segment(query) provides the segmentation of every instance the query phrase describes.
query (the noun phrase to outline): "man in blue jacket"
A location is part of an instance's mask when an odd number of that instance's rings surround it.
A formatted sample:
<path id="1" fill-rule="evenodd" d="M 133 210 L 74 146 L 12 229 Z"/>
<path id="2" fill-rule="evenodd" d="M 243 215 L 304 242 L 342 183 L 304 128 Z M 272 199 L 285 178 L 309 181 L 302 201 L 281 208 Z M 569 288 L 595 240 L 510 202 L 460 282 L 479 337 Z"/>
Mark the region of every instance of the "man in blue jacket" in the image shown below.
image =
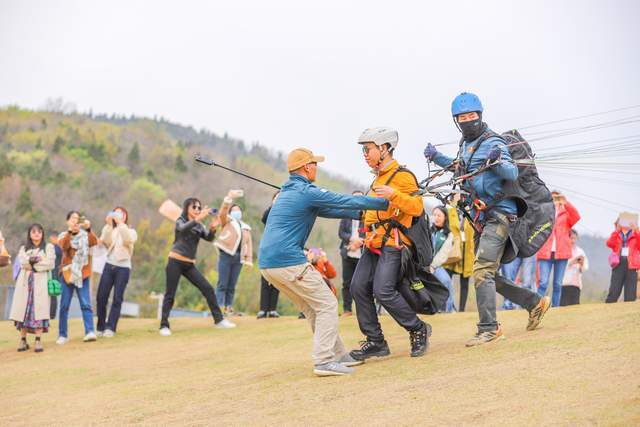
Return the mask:
<path id="1" fill-rule="evenodd" d="M 314 334 L 312 356 L 314 364 L 314 373 L 319 376 L 344 375 L 352 372 L 351 367 L 363 362 L 351 358 L 338 334 L 338 303 L 336 298 L 327 286 L 319 272 L 308 262 L 303 250 L 317 217 L 359 219 L 359 210 L 386 210 L 389 202 L 383 198 L 360 196 L 352 196 L 337 194 L 313 185 L 316 178 L 318 162 L 324 161 L 324 157 L 314 155 L 310 150 L 299 148 L 291 152 L 288 157 L 289 180 L 283 185 L 279 196 L 271 209 L 259 249 L 259 265 L 262 274 L 266 280 L 290 298 L 310 322 Z"/>
<path id="2" fill-rule="evenodd" d="M 470 193 L 479 222 L 484 226 L 480 235 L 476 234 L 476 257 L 473 268 L 473 277 L 479 314 L 478 333 L 465 345 L 472 347 L 504 338 L 502 330 L 496 318 L 496 292 L 530 311 L 527 330 L 533 330 L 537 328 L 550 305 L 549 297 L 541 298 L 535 292 L 519 287 L 509 280 L 496 274 L 509 237 L 509 224 L 517 219 L 517 207 L 513 199 L 499 197 L 505 180 L 515 181 L 518 176 L 518 170 L 503 139 L 489 129 L 482 119 L 483 107 L 478 97 L 470 93 L 462 93 L 453 100 L 452 107 L 454 122 L 463 135 L 458 158 L 453 159 L 439 152 L 432 144 L 428 144 L 424 152 L 426 158 L 445 168 L 450 167 L 455 160 L 459 161 L 457 167 L 464 173 L 473 172 L 486 165 L 492 165 L 489 169 L 466 181 L 462 186 Z"/>

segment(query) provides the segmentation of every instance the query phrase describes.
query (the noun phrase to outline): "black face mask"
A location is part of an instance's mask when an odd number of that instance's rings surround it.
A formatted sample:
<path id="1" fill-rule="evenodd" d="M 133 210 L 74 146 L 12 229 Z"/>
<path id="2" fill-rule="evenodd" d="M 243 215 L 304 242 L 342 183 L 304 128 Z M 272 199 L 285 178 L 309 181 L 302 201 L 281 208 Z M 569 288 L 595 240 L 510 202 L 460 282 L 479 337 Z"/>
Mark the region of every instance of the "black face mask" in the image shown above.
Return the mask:
<path id="1" fill-rule="evenodd" d="M 458 124 L 463 136 L 466 141 L 472 141 L 478 138 L 482 133 L 484 129 L 484 126 L 481 118 L 471 121 L 459 123 Z"/>

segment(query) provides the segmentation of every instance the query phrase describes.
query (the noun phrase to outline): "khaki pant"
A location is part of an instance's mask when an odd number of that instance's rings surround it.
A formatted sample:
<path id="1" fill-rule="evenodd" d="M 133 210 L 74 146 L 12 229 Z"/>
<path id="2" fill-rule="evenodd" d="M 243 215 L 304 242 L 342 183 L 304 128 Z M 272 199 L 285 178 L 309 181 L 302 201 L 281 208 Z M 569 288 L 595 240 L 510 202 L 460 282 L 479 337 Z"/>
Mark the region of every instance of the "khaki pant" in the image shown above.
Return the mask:
<path id="1" fill-rule="evenodd" d="M 344 345 L 338 334 L 338 301 L 327 285 L 318 271 L 309 263 L 281 268 L 262 269 L 261 272 L 266 280 L 290 298 L 300 311 L 304 313 L 311 326 L 314 335 L 313 339 L 312 358 L 315 365 L 336 361 L 346 354 Z"/>

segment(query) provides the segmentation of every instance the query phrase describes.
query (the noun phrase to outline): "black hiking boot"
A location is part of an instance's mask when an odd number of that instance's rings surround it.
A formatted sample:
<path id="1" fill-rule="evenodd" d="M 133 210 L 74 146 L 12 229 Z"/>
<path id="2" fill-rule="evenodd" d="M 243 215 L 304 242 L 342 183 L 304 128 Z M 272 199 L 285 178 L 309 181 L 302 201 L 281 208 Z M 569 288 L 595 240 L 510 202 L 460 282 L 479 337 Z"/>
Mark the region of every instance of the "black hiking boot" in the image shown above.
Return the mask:
<path id="1" fill-rule="evenodd" d="M 432 332 L 432 328 L 430 324 L 424 322 L 421 328 L 415 331 L 410 332 L 411 357 L 418 357 L 423 356 L 427 352 L 429 345 L 429 338 Z"/>
<path id="2" fill-rule="evenodd" d="M 386 341 L 377 342 L 366 340 L 360 342 L 361 346 L 360 349 L 354 350 L 349 353 L 354 360 L 363 361 L 369 358 L 374 357 L 382 357 L 390 355 L 390 350 L 388 345 Z"/>

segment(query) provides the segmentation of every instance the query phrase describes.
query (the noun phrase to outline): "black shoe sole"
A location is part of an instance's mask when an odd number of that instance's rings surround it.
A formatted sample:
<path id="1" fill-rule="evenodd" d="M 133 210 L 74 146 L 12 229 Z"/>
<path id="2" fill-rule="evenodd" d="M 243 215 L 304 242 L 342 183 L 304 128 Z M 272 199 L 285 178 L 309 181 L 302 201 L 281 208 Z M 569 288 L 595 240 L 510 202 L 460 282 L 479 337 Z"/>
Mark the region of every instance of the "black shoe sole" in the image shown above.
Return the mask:
<path id="1" fill-rule="evenodd" d="M 358 361 L 363 361 L 363 362 L 368 359 L 374 357 L 385 357 L 391 355 L 390 350 L 388 347 L 387 349 L 373 353 L 371 353 L 363 357 L 357 357 L 350 353 L 351 357 Z"/>

